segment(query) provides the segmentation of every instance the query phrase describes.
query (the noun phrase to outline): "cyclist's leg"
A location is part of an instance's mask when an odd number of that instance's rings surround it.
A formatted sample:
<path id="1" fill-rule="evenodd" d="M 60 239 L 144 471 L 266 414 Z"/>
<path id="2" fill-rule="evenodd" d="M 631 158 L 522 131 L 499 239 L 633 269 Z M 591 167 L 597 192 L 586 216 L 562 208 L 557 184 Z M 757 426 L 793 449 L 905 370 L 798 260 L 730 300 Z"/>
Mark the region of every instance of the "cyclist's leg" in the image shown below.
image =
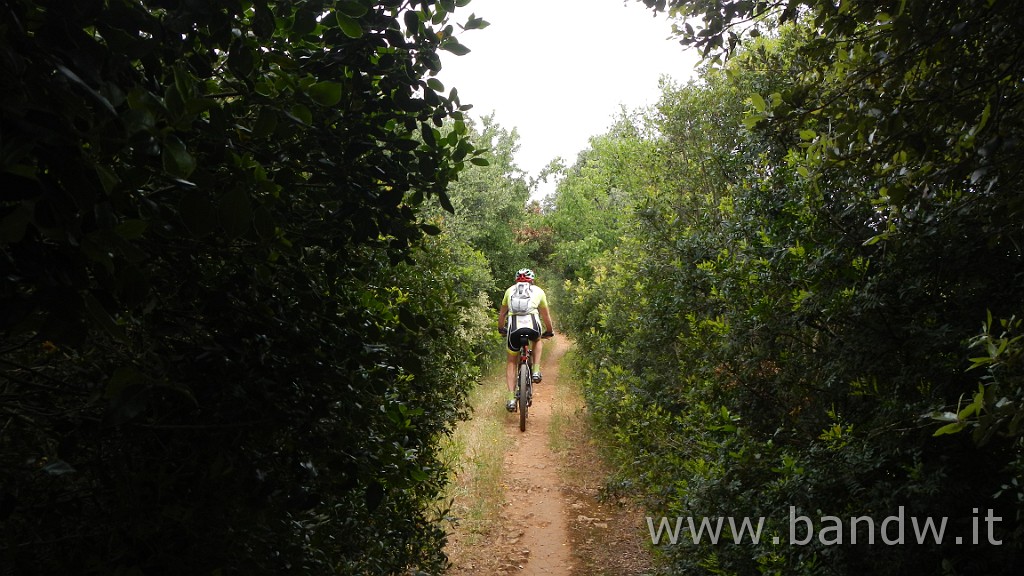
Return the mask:
<path id="1" fill-rule="evenodd" d="M 518 355 L 514 352 L 510 351 L 507 355 L 506 370 L 506 376 L 507 388 L 510 394 L 514 393 L 516 381 L 516 376 L 518 360 Z"/>
<path id="2" fill-rule="evenodd" d="M 534 382 L 541 382 L 541 363 L 543 348 L 543 340 L 540 336 L 544 329 L 542 324 L 535 317 L 534 322 L 534 327 L 536 331 L 537 337 L 531 341 L 533 350 L 532 366 L 533 378 Z"/>
<path id="3" fill-rule="evenodd" d="M 515 389 L 517 377 L 518 355 L 518 348 L 512 345 L 513 339 L 511 333 L 507 339 L 506 381 L 508 393 L 507 396 L 506 408 L 510 411 L 514 411 L 516 407 L 515 393 Z"/>

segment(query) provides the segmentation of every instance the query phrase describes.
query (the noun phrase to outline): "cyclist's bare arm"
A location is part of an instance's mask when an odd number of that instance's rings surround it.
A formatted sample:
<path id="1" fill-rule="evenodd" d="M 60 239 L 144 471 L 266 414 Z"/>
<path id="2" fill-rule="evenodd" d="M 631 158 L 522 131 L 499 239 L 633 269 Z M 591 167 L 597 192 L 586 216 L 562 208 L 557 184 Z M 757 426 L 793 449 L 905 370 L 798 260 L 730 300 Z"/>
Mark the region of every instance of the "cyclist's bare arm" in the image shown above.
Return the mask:
<path id="1" fill-rule="evenodd" d="M 553 325 L 550 313 L 549 308 L 545 306 L 539 309 L 545 330 L 550 333 L 553 333 Z"/>
<path id="2" fill-rule="evenodd" d="M 499 331 L 506 327 L 507 315 L 509 310 L 508 305 L 502 304 L 499 310 L 498 325 Z"/>

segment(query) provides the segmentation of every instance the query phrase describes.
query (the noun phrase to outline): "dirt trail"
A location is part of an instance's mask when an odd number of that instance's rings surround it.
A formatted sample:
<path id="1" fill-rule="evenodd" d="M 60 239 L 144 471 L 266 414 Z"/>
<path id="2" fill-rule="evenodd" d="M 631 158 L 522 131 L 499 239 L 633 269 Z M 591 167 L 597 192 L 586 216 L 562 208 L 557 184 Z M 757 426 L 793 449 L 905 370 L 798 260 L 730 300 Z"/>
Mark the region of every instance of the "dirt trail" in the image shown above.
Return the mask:
<path id="1" fill-rule="evenodd" d="M 546 347 L 547 355 L 542 358 L 544 381 L 534 386 L 534 401 L 529 412 L 526 432 L 519 432 L 518 416 L 507 420 L 506 432 L 517 436 L 516 447 L 506 456 L 505 467 L 508 486 L 506 502 L 508 524 L 513 527 L 505 536 L 523 575 L 568 575 L 571 571 L 570 541 L 556 458 L 549 446 L 548 433 L 552 410 L 553 391 L 558 384 L 561 360 L 566 348 L 564 341 L 556 341 Z"/>
<path id="2" fill-rule="evenodd" d="M 500 517 L 492 519 L 484 537 L 474 545 L 463 546 L 458 530 L 451 535 L 448 551 L 453 563 L 449 575 L 504 574 L 567 576 L 591 575 L 638 576 L 652 573 L 649 554 L 643 545 L 642 515 L 627 498 L 607 494 L 604 485 L 608 472 L 591 437 L 581 399 L 560 376 L 562 358 L 572 342 L 557 335 L 555 340 L 546 345 L 542 364 L 544 381 L 534 387 L 534 397 L 526 432 L 520 432 L 518 414 L 504 414 L 504 432 L 515 441 L 503 460 L 504 491 Z M 557 453 L 551 445 L 562 446 Z"/>

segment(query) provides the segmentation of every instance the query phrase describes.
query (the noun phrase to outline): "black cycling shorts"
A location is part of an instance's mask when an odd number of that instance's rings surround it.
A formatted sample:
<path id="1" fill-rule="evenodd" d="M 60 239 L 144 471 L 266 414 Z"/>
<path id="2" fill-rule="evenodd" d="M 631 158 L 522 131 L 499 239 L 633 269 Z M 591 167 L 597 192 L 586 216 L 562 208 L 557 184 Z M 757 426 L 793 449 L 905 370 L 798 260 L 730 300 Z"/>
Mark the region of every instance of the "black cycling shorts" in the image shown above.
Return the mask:
<path id="1" fill-rule="evenodd" d="M 535 315 L 521 316 L 510 316 L 507 344 L 509 350 L 513 352 L 518 352 L 520 348 L 520 343 L 521 337 L 525 335 L 531 342 L 535 342 L 541 337 L 540 323 Z"/>

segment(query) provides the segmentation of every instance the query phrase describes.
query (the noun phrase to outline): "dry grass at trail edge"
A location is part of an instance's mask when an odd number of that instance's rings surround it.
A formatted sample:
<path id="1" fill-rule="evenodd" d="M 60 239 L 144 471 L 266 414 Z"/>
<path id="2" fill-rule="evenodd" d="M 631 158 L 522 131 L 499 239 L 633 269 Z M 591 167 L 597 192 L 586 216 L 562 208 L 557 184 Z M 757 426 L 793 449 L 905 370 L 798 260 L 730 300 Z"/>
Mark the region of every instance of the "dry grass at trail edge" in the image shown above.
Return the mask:
<path id="1" fill-rule="evenodd" d="M 448 543 L 447 552 L 453 563 L 466 552 L 487 541 L 495 518 L 499 517 L 505 490 L 502 481 L 502 468 L 505 454 L 511 449 L 514 439 L 506 434 L 502 422 L 506 413 L 503 404 L 506 397 L 503 372 L 495 369 L 469 394 L 469 402 L 472 408 L 472 418 L 459 424 L 454 433 L 444 446 L 445 459 L 449 462 L 454 478 L 444 496 L 444 502 L 452 502 L 449 514 L 456 519 L 456 524 L 450 529 L 455 535 Z"/>

